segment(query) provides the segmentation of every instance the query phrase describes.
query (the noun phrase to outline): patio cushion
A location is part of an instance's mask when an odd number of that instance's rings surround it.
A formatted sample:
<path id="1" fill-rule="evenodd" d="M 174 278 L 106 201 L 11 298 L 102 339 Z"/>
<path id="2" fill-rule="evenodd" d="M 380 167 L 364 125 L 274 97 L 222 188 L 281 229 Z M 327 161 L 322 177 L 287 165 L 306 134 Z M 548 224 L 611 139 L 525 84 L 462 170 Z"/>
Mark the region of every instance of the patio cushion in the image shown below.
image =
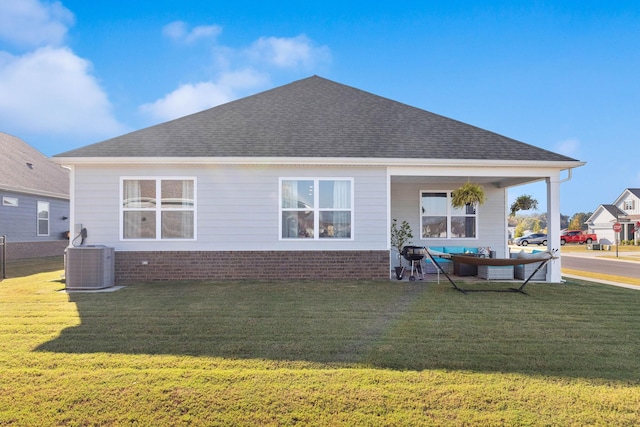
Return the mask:
<path id="1" fill-rule="evenodd" d="M 464 253 L 465 248 L 460 246 L 444 246 L 443 248 L 443 252 L 450 254 L 457 254 Z"/>

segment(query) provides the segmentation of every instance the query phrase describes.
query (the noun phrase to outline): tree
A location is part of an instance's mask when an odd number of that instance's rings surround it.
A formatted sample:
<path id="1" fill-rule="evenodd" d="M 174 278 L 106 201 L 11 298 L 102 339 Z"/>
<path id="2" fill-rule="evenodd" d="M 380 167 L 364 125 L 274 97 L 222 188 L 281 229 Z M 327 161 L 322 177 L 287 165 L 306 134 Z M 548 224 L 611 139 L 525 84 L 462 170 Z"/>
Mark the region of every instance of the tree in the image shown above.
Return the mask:
<path id="1" fill-rule="evenodd" d="M 532 229 L 532 230 L 534 233 L 538 233 L 542 231 L 542 228 L 539 220 L 536 219 L 534 222 Z"/>
<path id="2" fill-rule="evenodd" d="M 537 209 L 538 202 L 529 195 L 522 195 L 517 198 L 512 204 L 510 208 L 510 216 L 515 216 L 519 210 L 533 210 Z"/>
<path id="3" fill-rule="evenodd" d="M 514 232 L 514 238 L 521 237 L 524 235 L 524 231 L 526 230 L 524 221 L 520 221 L 516 226 Z"/>
<path id="4" fill-rule="evenodd" d="M 586 222 L 588 218 L 593 214 L 591 213 L 578 212 L 574 214 L 568 224 L 568 228 L 572 230 L 582 230 L 584 231 L 588 229 Z"/>
<path id="5" fill-rule="evenodd" d="M 398 257 L 401 262 L 400 257 L 403 247 L 407 244 L 411 243 L 411 239 L 413 238 L 411 227 L 407 221 L 403 221 L 399 226 L 398 221 L 395 217 L 392 221 L 391 230 L 391 246 L 395 248 L 398 252 Z"/>

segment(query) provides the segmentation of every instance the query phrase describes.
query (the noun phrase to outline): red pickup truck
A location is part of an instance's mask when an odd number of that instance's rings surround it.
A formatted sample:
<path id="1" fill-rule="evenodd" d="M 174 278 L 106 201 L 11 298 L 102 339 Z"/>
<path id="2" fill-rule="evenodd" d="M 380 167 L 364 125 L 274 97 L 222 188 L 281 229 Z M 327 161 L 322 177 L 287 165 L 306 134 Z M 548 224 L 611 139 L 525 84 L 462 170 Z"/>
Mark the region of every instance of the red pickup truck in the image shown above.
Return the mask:
<path id="1" fill-rule="evenodd" d="M 590 244 L 595 241 L 597 242 L 597 235 L 585 233 L 580 230 L 568 230 L 561 233 L 560 240 L 561 245 L 568 243 Z"/>

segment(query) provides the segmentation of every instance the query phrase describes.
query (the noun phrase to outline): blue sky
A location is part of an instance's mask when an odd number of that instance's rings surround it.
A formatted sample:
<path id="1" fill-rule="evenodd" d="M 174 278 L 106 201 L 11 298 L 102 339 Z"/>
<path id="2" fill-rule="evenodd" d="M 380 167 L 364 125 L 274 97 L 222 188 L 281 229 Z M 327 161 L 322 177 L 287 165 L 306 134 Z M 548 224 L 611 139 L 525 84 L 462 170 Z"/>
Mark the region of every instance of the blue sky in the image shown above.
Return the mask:
<path id="1" fill-rule="evenodd" d="M 611 203 L 626 188 L 640 188 L 640 165 L 637 152 L 640 139 L 640 1 L 434 1 L 360 2 L 242 1 L 137 0 L 87 1 L 0 0 L 0 131 L 15 135 L 49 156 L 223 103 L 315 74 L 588 162 L 574 172 L 571 180 L 561 185 L 561 213 L 592 212 L 600 203 Z M 539 210 L 546 210 L 545 186 L 536 184 L 510 189 L 510 199 L 528 193 L 540 202 Z"/>

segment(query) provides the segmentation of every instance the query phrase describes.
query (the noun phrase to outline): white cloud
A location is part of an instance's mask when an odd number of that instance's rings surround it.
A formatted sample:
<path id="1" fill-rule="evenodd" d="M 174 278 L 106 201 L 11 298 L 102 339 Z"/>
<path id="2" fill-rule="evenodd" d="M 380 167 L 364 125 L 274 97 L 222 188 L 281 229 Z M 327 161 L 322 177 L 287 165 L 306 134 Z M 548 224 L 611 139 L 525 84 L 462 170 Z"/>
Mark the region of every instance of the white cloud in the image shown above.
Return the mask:
<path id="1" fill-rule="evenodd" d="M 222 28 L 216 25 L 202 26 L 197 26 L 189 30 L 186 23 L 182 21 L 175 21 L 164 26 L 162 31 L 165 36 L 171 39 L 187 43 L 192 43 L 200 39 L 207 38 L 211 38 L 215 39 L 221 32 Z"/>
<path id="2" fill-rule="evenodd" d="M 580 141 L 574 138 L 570 138 L 559 142 L 556 145 L 555 151 L 559 153 L 567 156 L 576 158 L 579 153 L 580 145 Z"/>
<path id="3" fill-rule="evenodd" d="M 68 138 L 81 137 L 99 137 L 110 136 L 127 130 L 114 118 L 107 96 L 92 73 L 90 62 L 74 54 L 64 43 L 67 30 L 74 22 L 74 15 L 58 1 L 51 2 L 32 0 L 22 0 L 14 1 L 0 0 L 0 39 L 19 50 L 26 49 L 23 53 L 0 51 L 0 129 L 17 134 L 35 134 Z"/>
<path id="4" fill-rule="evenodd" d="M 262 86 L 268 83 L 268 76 L 249 69 L 240 71 L 223 73 L 217 81 L 209 81 L 192 84 L 182 84 L 177 89 L 158 100 L 152 103 L 145 104 L 140 107 L 141 112 L 158 120 L 165 121 L 190 114 L 228 102 L 239 97 L 243 91 Z"/>
<path id="5" fill-rule="evenodd" d="M 255 41 L 248 51 L 249 56 L 259 61 L 262 61 L 274 66 L 285 68 L 310 68 L 319 63 L 324 63 L 330 61 L 330 54 L 329 49 L 325 46 L 314 46 L 307 36 L 302 35 L 292 38 L 262 37 Z"/>
<path id="6" fill-rule="evenodd" d="M 258 39 L 248 48 L 234 48 L 215 44 L 212 50 L 212 65 L 219 70 L 217 78 L 199 82 L 182 84 L 176 89 L 156 101 L 142 105 L 139 111 L 155 120 L 165 121 L 193 113 L 222 104 L 246 95 L 248 91 L 264 87 L 269 83 L 270 77 L 267 71 L 258 71 L 270 67 L 293 70 L 313 68 L 318 65 L 324 65 L 330 61 L 330 50 L 325 46 L 316 46 L 304 34 L 293 38 L 263 37 Z M 217 25 L 189 28 L 187 24 L 181 21 L 174 21 L 163 28 L 164 35 L 172 39 L 189 43 L 203 37 L 217 36 L 222 30 Z"/>
<path id="7" fill-rule="evenodd" d="M 10 56 L 5 54 L 0 66 L 0 129 L 16 129 L 22 132 L 30 132 L 94 136 L 112 135 L 125 129 L 113 118 L 107 96 L 90 72 L 91 63 L 77 56 L 69 48 L 43 47 L 22 56 Z"/>
<path id="8" fill-rule="evenodd" d="M 30 48 L 48 45 L 62 45 L 68 28 L 74 21 L 74 15 L 59 2 L 48 3 L 42 3 L 36 0 L 0 0 L 0 38 L 16 46 Z"/>

